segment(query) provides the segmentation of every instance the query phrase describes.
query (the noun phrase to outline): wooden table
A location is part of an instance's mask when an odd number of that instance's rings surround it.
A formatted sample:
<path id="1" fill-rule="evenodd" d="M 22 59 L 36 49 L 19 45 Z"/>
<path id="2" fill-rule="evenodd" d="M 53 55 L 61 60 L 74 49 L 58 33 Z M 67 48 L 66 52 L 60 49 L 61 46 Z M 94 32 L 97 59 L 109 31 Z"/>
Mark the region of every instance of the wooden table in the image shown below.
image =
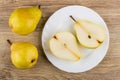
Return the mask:
<path id="1" fill-rule="evenodd" d="M 0 0 L 0 80 L 120 80 L 120 34 L 120 0 Z M 98 66 L 91 70 L 86 72 L 76 74 L 68 73 L 61 71 L 53 66 L 46 58 L 41 45 L 41 36 L 42 30 L 46 21 L 50 16 L 53 13 L 57 10 L 65 6 L 71 5 L 75 4 L 76 4 L 88 7 L 95 10 L 96 11 L 102 16 L 106 23 L 107 23 L 110 34 L 110 43 L 109 50 L 107 53 L 107 54 L 103 60 Z M 10 15 L 13 10 L 19 7 L 33 6 L 37 5 L 40 4 L 43 12 L 43 17 L 38 26 L 36 30 L 31 34 L 27 36 L 20 36 L 12 32 L 8 25 L 8 20 Z M 36 45 L 39 50 L 39 59 L 37 64 L 33 68 L 25 70 L 20 70 L 15 68 L 12 64 L 10 58 L 10 47 L 6 40 L 9 39 L 13 42 L 20 41 L 27 41 L 32 43 Z"/>

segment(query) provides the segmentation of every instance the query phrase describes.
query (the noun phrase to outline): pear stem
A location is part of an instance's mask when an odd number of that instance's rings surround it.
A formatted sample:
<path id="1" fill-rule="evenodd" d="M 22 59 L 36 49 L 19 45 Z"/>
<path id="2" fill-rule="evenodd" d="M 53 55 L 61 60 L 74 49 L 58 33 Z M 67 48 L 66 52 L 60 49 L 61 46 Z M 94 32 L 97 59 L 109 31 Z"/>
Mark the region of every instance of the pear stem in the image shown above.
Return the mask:
<path id="1" fill-rule="evenodd" d="M 12 45 L 12 43 L 8 38 L 7 42 L 11 45 Z"/>
<path id="2" fill-rule="evenodd" d="M 74 22 L 77 22 L 73 16 L 71 14 L 70 17 Z"/>
<path id="3" fill-rule="evenodd" d="M 41 5 L 38 5 L 39 10 L 41 7 Z"/>

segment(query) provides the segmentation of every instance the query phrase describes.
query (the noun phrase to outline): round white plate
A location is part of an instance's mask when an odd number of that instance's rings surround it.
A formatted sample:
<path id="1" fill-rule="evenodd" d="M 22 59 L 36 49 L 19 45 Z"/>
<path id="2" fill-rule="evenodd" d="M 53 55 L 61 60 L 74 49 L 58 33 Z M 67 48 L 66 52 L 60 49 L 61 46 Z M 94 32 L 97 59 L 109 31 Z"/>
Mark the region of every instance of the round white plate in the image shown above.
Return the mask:
<path id="1" fill-rule="evenodd" d="M 62 8 L 57 11 L 50 17 L 46 23 L 42 33 L 42 46 L 44 50 L 45 54 L 50 62 L 56 67 L 60 69 L 61 70 L 68 72 L 75 73 L 87 71 L 93 68 L 100 63 L 106 54 L 109 46 L 109 32 L 105 23 L 103 19 L 94 11 L 90 9 L 83 6 L 75 5 L 71 6 L 69 6 Z M 60 59 L 54 56 L 51 52 L 49 48 L 48 42 L 51 37 L 57 32 L 62 31 L 69 31 L 73 33 L 74 35 L 73 25 L 74 23 L 69 16 L 71 15 L 76 19 L 85 19 L 102 25 L 106 32 L 106 38 L 104 42 L 101 46 L 96 49 L 90 49 L 84 48 L 80 46 L 80 50 L 82 51 L 83 55 L 82 59 L 80 61 L 76 62 L 71 62 L 63 60 Z"/>

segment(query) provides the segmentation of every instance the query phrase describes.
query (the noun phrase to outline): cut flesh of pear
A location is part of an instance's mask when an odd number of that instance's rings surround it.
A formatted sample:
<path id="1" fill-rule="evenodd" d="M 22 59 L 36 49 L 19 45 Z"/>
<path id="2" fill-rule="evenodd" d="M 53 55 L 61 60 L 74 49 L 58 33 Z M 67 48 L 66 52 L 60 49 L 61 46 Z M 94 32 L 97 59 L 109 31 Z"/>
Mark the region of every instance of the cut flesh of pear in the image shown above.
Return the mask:
<path id="1" fill-rule="evenodd" d="M 102 42 L 103 44 L 103 42 L 105 39 L 105 32 L 103 28 L 101 28 L 103 27 L 95 23 L 89 22 L 91 21 L 83 20 L 77 20 L 79 21 L 75 22 L 74 27 L 76 34 L 77 37 L 81 45 L 88 48 L 97 48 Z"/>
<path id="2" fill-rule="evenodd" d="M 55 56 L 57 57 L 65 60 L 76 61 L 80 60 L 81 56 L 81 52 L 79 51 L 76 39 L 73 35 L 72 33 L 68 32 L 61 32 L 57 33 L 51 38 L 49 42 L 50 46 L 50 49 Z"/>

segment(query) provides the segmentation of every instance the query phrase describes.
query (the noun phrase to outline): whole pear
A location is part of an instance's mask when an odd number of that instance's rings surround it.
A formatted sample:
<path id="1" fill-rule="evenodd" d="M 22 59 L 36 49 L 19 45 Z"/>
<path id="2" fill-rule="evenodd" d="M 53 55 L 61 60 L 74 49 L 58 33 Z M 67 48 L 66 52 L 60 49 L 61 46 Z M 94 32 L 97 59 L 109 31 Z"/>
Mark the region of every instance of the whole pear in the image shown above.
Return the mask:
<path id="1" fill-rule="evenodd" d="M 37 25 L 38 24 L 40 20 L 42 15 L 42 11 L 37 7 L 29 7 L 25 8 L 18 8 L 12 12 L 12 13 L 9 19 L 9 26 L 11 27 L 12 31 L 20 35 L 27 35 L 31 33 L 36 29 Z"/>
<path id="2" fill-rule="evenodd" d="M 16 68 L 23 69 L 27 69 L 32 67 L 37 63 L 38 57 L 38 51 L 36 47 L 32 44 L 27 42 L 14 42 L 16 43 L 12 43 L 11 46 L 11 60 L 13 64 Z"/>

